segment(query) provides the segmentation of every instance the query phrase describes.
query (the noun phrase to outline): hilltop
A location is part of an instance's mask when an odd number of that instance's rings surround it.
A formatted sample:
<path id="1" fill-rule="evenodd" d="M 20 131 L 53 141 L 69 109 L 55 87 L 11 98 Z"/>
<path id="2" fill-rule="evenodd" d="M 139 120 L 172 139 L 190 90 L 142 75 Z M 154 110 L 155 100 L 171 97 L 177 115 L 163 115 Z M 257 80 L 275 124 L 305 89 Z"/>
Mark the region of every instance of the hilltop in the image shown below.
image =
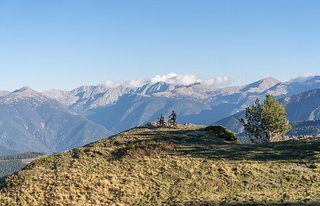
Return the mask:
<path id="1" fill-rule="evenodd" d="M 0 205 L 146 205 L 213 205 L 217 204 L 234 205 L 254 205 L 258 204 L 273 205 L 283 204 L 302 205 L 315 205 L 320 204 L 320 139 L 279 142 L 259 145 L 245 145 L 229 141 L 216 137 L 210 127 L 187 125 L 181 125 L 176 129 L 170 128 L 150 129 L 146 127 L 135 128 L 121 133 L 109 139 L 105 139 L 85 146 L 56 155 L 36 160 L 15 175 L 6 178 L 6 187 L 0 190 Z"/>

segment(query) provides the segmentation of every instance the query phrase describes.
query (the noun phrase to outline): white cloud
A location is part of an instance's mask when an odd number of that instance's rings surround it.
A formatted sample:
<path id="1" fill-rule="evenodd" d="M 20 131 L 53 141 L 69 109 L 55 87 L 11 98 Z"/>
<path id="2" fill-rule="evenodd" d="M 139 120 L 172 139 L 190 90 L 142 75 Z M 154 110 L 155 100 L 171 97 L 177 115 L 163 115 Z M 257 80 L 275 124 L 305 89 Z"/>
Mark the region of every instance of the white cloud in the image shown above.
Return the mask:
<path id="1" fill-rule="evenodd" d="M 162 75 L 157 75 L 150 80 L 151 83 L 164 82 L 171 84 L 182 85 L 188 85 L 193 84 L 199 82 L 201 82 L 202 81 L 195 76 L 196 75 L 191 74 L 179 75 L 175 73 L 168 73 L 170 74 Z"/>
<path id="2" fill-rule="evenodd" d="M 142 86 L 147 83 L 145 80 L 141 79 L 137 79 L 133 80 L 125 81 L 125 84 L 124 85 L 135 88 L 138 87 Z"/>
<path id="3" fill-rule="evenodd" d="M 103 85 L 109 88 L 115 88 L 120 86 L 124 86 L 128 87 L 133 88 L 139 87 L 147 83 L 148 82 L 142 79 L 135 79 L 133 80 L 118 81 L 106 80 L 103 84 Z"/>
<path id="4" fill-rule="evenodd" d="M 150 83 L 155 84 L 153 83 L 164 82 L 169 84 L 180 85 L 190 85 L 196 83 L 200 83 L 216 87 L 220 87 L 228 85 L 230 82 L 230 78 L 226 76 L 219 76 L 208 79 L 203 80 L 197 77 L 196 75 L 192 74 L 185 74 L 167 73 L 169 74 L 161 75 L 156 75 L 150 79 L 149 80 L 143 79 L 138 79 L 130 80 L 119 82 L 117 82 L 109 80 L 105 81 L 104 85 L 107 87 L 112 88 L 116 87 L 121 85 L 134 88 L 142 86 L 145 84 Z"/>
<path id="5" fill-rule="evenodd" d="M 110 80 L 107 80 L 102 84 L 105 86 L 109 88 L 114 88 L 120 86 L 120 84 L 121 83 Z"/>
<path id="6" fill-rule="evenodd" d="M 301 74 L 297 77 L 290 80 L 289 82 L 304 82 L 318 75 L 314 73 L 305 72 L 307 73 L 303 73 Z"/>
<path id="7" fill-rule="evenodd" d="M 218 76 L 210 79 L 204 80 L 203 79 L 202 83 L 208 85 L 215 86 L 213 87 L 218 87 L 227 86 L 231 81 L 229 77 L 225 76 Z"/>
<path id="8" fill-rule="evenodd" d="M 169 80 L 174 78 L 178 76 L 176 73 L 168 73 L 170 74 L 162 75 L 157 75 L 152 78 L 151 78 L 150 82 L 152 83 L 163 82 L 167 82 Z"/>

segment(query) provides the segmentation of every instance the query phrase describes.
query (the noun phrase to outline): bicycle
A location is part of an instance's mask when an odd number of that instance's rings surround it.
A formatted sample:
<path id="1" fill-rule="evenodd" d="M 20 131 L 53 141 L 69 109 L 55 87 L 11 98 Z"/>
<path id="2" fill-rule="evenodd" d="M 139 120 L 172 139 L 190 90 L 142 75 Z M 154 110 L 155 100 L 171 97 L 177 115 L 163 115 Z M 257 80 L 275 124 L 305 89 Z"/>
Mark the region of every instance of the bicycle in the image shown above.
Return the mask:
<path id="1" fill-rule="evenodd" d="M 169 119 L 168 122 L 168 126 L 175 126 L 173 127 L 177 126 L 176 120 L 174 119 Z"/>

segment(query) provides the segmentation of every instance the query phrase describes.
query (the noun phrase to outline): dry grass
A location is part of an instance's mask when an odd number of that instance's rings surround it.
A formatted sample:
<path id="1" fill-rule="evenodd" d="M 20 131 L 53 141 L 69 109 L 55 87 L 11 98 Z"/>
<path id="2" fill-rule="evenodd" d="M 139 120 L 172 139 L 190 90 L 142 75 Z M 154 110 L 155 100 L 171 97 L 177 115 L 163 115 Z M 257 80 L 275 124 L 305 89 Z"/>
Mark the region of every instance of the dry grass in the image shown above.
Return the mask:
<path id="1" fill-rule="evenodd" d="M 25 169 L 17 174 L 9 177 L 6 182 L 7 187 L 0 191 L 0 205 L 51 205 L 179 205 L 255 205 L 259 204 L 270 205 L 284 204 L 295 205 L 320 205 L 320 145 L 319 141 L 292 141 L 260 145 L 242 145 L 235 143 L 231 143 L 215 137 L 198 127 L 188 127 L 176 129 L 167 128 L 152 130 L 145 128 L 139 128 L 122 133 L 113 138 L 97 142 L 87 146 L 63 153 L 57 156 L 36 160 Z"/>

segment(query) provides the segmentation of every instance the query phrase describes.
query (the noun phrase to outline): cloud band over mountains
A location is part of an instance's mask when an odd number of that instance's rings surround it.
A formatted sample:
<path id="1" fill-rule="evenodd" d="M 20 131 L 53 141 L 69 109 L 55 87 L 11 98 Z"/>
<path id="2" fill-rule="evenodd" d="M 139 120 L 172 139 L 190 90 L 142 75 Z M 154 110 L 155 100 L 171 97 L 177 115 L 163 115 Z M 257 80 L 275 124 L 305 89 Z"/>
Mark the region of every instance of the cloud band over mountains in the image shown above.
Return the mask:
<path id="1" fill-rule="evenodd" d="M 156 75 L 153 77 L 149 79 L 141 79 L 143 78 L 138 79 L 122 81 L 116 81 L 108 80 L 104 82 L 104 85 L 108 87 L 117 87 L 123 85 L 123 86 L 132 87 L 139 87 L 146 84 L 150 83 L 152 84 L 160 82 L 164 82 L 169 84 L 178 85 L 191 85 L 196 83 L 200 83 L 216 87 L 221 87 L 229 85 L 231 81 L 229 77 L 225 76 L 219 76 L 208 79 L 201 79 L 196 76 L 197 75 L 191 74 L 181 74 L 173 73 L 174 72 L 163 75 Z"/>

